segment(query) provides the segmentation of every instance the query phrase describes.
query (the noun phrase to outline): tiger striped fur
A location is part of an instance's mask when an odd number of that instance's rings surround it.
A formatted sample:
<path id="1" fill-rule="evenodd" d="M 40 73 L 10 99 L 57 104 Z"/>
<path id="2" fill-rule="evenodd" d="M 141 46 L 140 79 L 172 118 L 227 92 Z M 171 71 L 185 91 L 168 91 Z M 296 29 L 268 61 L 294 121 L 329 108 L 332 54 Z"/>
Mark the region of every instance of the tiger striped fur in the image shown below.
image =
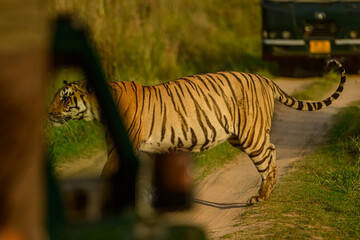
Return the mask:
<path id="1" fill-rule="evenodd" d="M 257 195 L 248 200 L 248 204 L 267 199 L 275 185 L 276 172 L 275 157 L 275 147 L 270 141 L 271 122 L 273 115 L 275 99 L 287 106 L 301 111 L 315 111 L 330 105 L 341 93 L 346 80 L 345 71 L 341 64 L 335 60 L 330 60 L 327 65 L 337 65 L 341 75 L 341 81 L 336 91 L 329 97 L 322 101 L 301 101 L 289 96 L 272 81 L 267 78 L 254 74 L 249 74 L 238 72 L 221 72 L 180 78 L 176 80 L 154 86 L 143 86 L 134 82 L 109 82 L 108 84 L 123 120 L 135 152 L 156 153 L 163 153 L 175 151 L 182 151 L 197 152 L 211 148 L 227 140 L 235 147 L 245 152 L 251 158 L 262 178 L 262 184 Z M 61 124 L 71 119 L 100 119 L 100 113 L 94 96 L 83 81 L 79 81 L 66 84 L 57 93 L 48 110 L 50 121 L 55 124 Z M 113 144 L 108 140 L 108 159 L 103 171 L 103 175 L 108 175 L 115 171 L 119 165 Z"/>

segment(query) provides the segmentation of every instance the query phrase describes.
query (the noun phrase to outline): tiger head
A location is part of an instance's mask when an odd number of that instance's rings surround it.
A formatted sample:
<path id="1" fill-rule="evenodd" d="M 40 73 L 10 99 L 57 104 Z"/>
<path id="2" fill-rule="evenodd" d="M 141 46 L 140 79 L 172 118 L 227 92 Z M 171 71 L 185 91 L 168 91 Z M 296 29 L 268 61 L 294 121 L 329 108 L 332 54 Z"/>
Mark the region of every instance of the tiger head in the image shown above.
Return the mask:
<path id="1" fill-rule="evenodd" d="M 70 120 L 86 120 L 88 121 L 99 118 L 95 97 L 90 88 L 87 87 L 86 81 L 76 81 L 69 83 L 64 80 L 64 86 L 58 90 L 53 100 L 47 110 L 50 123 L 55 126 L 60 126 Z"/>

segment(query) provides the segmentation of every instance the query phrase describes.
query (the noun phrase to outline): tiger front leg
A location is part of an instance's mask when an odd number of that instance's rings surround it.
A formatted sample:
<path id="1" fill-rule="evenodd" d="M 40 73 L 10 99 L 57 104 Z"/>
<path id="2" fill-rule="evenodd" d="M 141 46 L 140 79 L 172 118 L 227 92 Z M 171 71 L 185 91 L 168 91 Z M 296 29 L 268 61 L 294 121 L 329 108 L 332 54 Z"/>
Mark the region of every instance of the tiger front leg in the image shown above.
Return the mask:
<path id="1" fill-rule="evenodd" d="M 107 160 L 103 168 L 101 176 L 103 178 L 109 178 L 112 176 L 119 170 L 120 166 L 120 159 L 117 151 L 113 142 L 111 138 L 107 136 L 106 140 L 107 144 Z"/>
<path id="2" fill-rule="evenodd" d="M 101 177 L 106 178 L 108 178 L 114 175 L 119 170 L 120 166 L 120 162 L 119 157 L 116 150 L 115 150 L 109 154 L 108 157 L 108 158 L 103 168 L 102 172 Z"/>
<path id="3" fill-rule="evenodd" d="M 271 193 L 275 187 L 276 182 L 276 178 L 277 168 L 275 164 L 275 149 L 274 145 L 270 144 L 272 145 L 268 148 L 268 151 L 265 155 L 261 160 L 252 158 L 253 162 L 254 162 L 257 169 L 261 176 L 262 180 L 262 182 L 259 190 L 257 194 L 249 199 L 247 202 L 247 205 L 251 205 L 257 202 L 267 200 L 270 196 Z"/>

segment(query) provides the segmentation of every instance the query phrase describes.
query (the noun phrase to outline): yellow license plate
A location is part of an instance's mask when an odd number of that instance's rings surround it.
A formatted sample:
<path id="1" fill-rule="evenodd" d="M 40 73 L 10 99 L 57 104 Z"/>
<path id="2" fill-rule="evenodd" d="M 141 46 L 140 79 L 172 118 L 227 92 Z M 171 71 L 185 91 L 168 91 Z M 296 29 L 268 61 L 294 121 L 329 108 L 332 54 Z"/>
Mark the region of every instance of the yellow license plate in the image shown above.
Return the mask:
<path id="1" fill-rule="evenodd" d="M 331 45 L 330 41 L 324 40 L 314 40 L 310 41 L 310 53 L 317 53 L 321 54 L 330 53 L 331 51 Z"/>

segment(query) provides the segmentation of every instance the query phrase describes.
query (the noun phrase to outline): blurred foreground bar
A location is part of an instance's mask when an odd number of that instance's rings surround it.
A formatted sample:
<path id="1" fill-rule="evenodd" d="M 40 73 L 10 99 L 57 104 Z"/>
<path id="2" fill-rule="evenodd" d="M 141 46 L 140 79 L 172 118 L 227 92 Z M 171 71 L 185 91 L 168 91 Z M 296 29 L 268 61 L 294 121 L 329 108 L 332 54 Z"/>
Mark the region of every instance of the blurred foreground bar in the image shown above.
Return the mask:
<path id="1" fill-rule="evenodd" d="M 45 9 L 43 5 L 45 1 L 37 0 L 0 0 L 0 113 L 0 198 L 0 239 L 20 239 L 39 240 L 46 239 L 44 212 L 45 204 L 43 193 L 44 183 L 44 172 L 42 132 L 45 113 L 45 91 L 47 84 L 49 32 Z"/>

